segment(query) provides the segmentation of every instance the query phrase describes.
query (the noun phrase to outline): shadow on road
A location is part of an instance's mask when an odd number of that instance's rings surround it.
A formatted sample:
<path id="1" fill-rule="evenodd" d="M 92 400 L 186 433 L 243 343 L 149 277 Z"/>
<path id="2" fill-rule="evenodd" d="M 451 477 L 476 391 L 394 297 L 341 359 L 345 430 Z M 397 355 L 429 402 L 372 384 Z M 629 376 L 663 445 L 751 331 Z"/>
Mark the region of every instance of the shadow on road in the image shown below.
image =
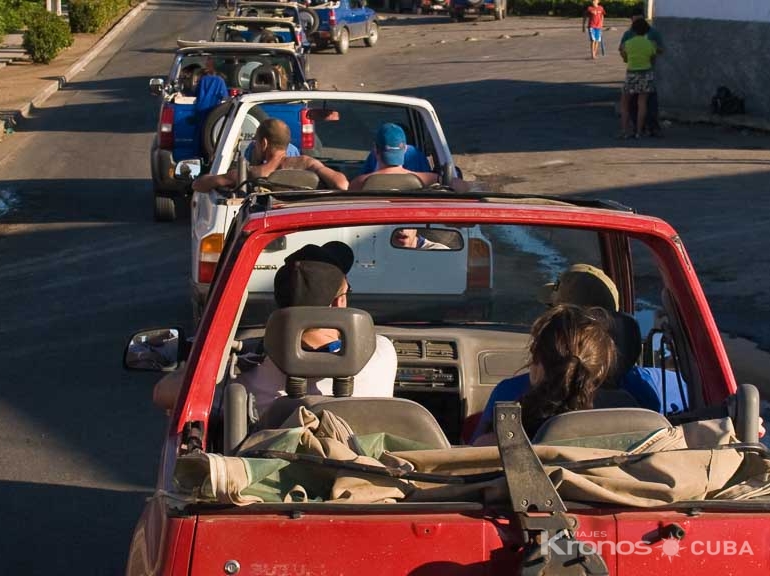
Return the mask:
<path id="1" fill-rule="evenodd" d="M 134 524 L 147 493 L 113 491 L 22 482 L 0 482 L 0 497 L 3 503 L 3 521 L 0 525 L 0 550 L 5 574 L 16 574 L 62 576 L 99 576 L 123 574 Z"/>
<path id="2" fill-rule="evenodd" d="M 665 130 L 665 138 L 648 138 L 637 141 L 618 141 L 619 121 L 615 108 L 622 82 L 599 84 L 567 82 L 542 82 L 501 79 L 487 79 L 476 81 L 429 85 L 391 91 L 398 94 L 423 98 L 432 102 L 441 120 L 452 151 L 461 154 L 540 152 L 625 147 L 631 148 L 744 149 L 770 148 L 770 140 L 766 137 L 746 137 L 738 129 L 675 125 Z M 472 61 L 456 60 L 431 62 L 430 67 L 451 67 Z M 403 64 L 394 63 L 388 66 L 397 68 Z M 481 60 L 478 65 L 484 65 L 487 61 Z"/>
<path id="3" fill-rule="evenodd" d="M 158 119 L 157 107 L 160 102 L 149 94 L 148 87 L 149 76 L 135 76 L 130 77 L 74 81 L 65 85 L 60 91 L 65 95 L 69 92 L 88 92 L 90 95 L 88 103 L 51 106 L 35 109 L 32 116 L 20 123 L 19 131 L 32 132 L 87 132 L 117 134 L 124 133 L 135 134 L 150 133 L 155 130 Z M 94 140 L 94 147 L 101 144 L 99 140 Z M 157 106 L 148 105 L 154 101 Z"/>

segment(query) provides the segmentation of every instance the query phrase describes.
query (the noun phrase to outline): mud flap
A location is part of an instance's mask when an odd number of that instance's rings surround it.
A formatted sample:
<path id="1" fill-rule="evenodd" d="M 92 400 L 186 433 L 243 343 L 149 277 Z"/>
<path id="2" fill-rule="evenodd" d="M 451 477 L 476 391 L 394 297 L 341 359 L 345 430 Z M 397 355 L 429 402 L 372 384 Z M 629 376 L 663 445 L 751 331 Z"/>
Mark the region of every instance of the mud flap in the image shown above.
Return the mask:
<path id="1" fill-rule="evenodd" d="M 495 429 L 514 514 L 523 530 L 524 554 L 521 572 L 522 576 L 575 575 L 589 575 L 604 576 L 609 575 L 608 566 L 592 547 L 581 542 L 573 536 L 579 525 L 575 517 L 567 514 L 567 509 L 545 471 L 533 449 L 522 425 L 520 404 L 516 402 L 502 402 L 495 405 Z"/>

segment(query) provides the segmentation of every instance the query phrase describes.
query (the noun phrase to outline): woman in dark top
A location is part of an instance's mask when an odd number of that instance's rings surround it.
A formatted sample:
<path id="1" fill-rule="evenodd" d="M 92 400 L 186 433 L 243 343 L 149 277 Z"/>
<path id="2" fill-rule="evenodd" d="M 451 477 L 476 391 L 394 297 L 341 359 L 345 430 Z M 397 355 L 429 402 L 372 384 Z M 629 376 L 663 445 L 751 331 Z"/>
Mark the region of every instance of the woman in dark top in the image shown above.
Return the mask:
<path id="1" fill-rule="evenodd" d="M 532 389 L 521 398 L 523 427 L 531 439 L 542 423 L 552 416 L 567 412 L 592 408 L 595 393 L 603 383 L 613 378 L 617 356 L 616 347 L 610 334 L 611 318 L 606 310 L 599 308 L 587 309 L 571 305 L 559 305 L 550 309 L 535 321 L 531 331 L 532 338 L 530 349 L 530 377 Z"/>

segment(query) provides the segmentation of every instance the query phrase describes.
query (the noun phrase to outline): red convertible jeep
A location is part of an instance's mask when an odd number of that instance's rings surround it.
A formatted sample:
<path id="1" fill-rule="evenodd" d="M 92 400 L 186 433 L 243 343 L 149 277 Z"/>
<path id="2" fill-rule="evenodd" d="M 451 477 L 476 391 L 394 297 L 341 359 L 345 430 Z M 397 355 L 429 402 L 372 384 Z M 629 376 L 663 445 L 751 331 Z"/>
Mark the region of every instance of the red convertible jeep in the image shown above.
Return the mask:
<path id="1" fill-rule="evenodd" d="M 460 193 L 437 188 L 419 191 L 311 192 L 261 192 L 249 196 L 231 229 L 192 348 L 183 351 L 184 334 L 178 329 L 139 333 L 130 341 L 125 360 L 127 367 L 171 371 L 157 384 L 155 402 L 171 411 L 155 494 L 149 499 L 133 535 L 126 574 L 134 575 L 291 574 L 401 574 L 420 575 L 485 574 L 765 574 L 770 567 L 770 459 L 757 437 L 758 399 L 752 385 L 737 387 L 713 318 L 680 236 L 668 224 L 613 203 L 583 199 L 516 196 L 486 192 Z M 678 409 L 651 410 L 645 400 L 607 384 L 599 390 L 593 408 L 550 418 L 531 439 L 523 432 L 519 403 L 503 401 L 495 406 L 496 446 L 461 446 L 464 424 L 483 408 L 495 384 L 527 366 L 529 324 L 545 310 L 534 294 L 575 262 L 599 267 L 615 282 L 622 317 L 656 318 L 640 328 L 647 339 L 628 356 L 634 366 L 666 363 L 683 396 Z M 496 253 L 496 291 L 489 295 L 492 321 L 478 322 L 473 309 L 415 306 L 370 314 L 357 308 L 353 284 L 346 308 L 285 308 L 260 317 L 249 313 L 247 287 L 258 257 L 292 235 L 316 229 L 382 226 L 394 252 L 406 249 L 396 241 L 407 227 L 426 237 L 438 233 L 445 250 L 420 250 L 418 267 L 442 275 L 444 258 L 461 244 L 466 227 L 481 227 Z M 362 397 L 351 379 L 371 357 L 376 334 L 393 341 L 398 363 L 391 397 Z M 286 375 L 285 392 L 257 410 L 250 382 L 271 362 Z M 307 352 L 298 345 L 305 330 L 322 327 L 338 330 L 342 348 L 339 354 Z M 309 394 L 308 377 L 331 378 L 330 395 Z M 419 277 L 411 267 L 403 267 L 403 282 Z"/>

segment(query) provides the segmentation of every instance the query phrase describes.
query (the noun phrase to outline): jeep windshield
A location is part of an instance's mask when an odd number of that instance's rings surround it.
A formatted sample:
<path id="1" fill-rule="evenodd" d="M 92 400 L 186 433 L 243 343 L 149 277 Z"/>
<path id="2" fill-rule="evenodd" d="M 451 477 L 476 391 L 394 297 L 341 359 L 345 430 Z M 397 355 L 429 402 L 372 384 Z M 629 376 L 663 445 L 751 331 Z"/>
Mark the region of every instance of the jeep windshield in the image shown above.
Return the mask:
<path id="1" fill-rule="evenodd" d="M 199 76 L 205 72 L 209 66 L 224 79 L 227 87 L 245 91 L 249 90 L 254 75 L 266 70 L 277 69 L 281 70 L 280 76 L 286 78 L 289 90 L 297 90 L 302 88 L 303 76 L 296 57 L 291 51 L 285 50 L 257 49 L 229 50 L 186 50 L 178 57 L 171 75 L 171 80 L 178 83 L 183 77 L 194 74 Z"/>

